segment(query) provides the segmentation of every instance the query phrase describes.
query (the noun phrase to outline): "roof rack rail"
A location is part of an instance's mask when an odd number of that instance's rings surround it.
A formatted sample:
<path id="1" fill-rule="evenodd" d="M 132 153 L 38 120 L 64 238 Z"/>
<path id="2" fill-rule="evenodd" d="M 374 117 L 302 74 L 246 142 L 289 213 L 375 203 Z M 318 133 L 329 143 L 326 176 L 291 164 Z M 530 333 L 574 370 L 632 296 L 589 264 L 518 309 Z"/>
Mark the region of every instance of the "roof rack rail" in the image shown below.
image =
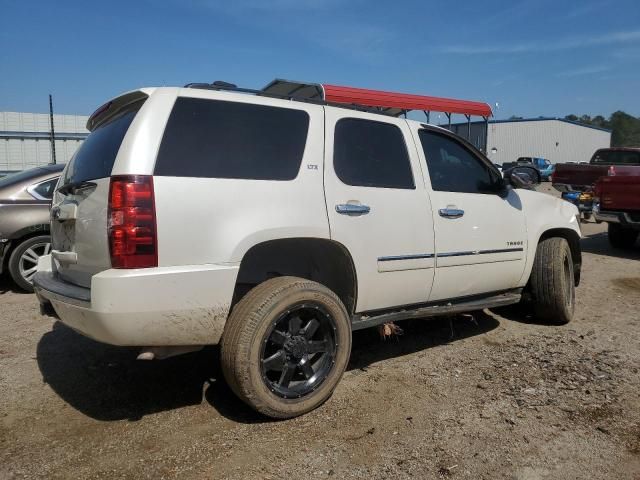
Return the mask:
<path id="1" fill-rule="evenodd" d="M 294 94 L 281 94 L 264 90 L 260 90 L 238 87 L 234 84 L 222 81 L 215 81 L 212 83 L 200 83 L 198 82 L 186 84 L 183 88 L 203 89 L 209 90 L 226 91 L 251 94 L 258 96 L 268 97 L 321 105 L 332 106 L 354 110 L 389 115 L 390 114 L 378 108 L 365 106 L 354 104 L 351 105 L 334 102 L 326 101 L 321 98 L 315 98 L 299 96 Z"/>
<path id="2" fill-rule="evenodd" d="M 238 87 L 234 84 L 222 81 L 216 81 L 210 84 L 202 83 L 191 83 L 184 86 L 188 88 L 197 88 L 215 90 L 221 90 L 252 94 L 256 95 L 331 106 L 388 115 L 396 117 L 402 115 L 407 116 L 408 111 L 419 110 L 424 112 L 429 123 L 431 111 L 442 112 L 447 116 L 450 126 L 452 114 L 461 114 L 465 116 L 470 127 L 471 116 L 482 116 L 486 123 L 492 114 L 491 108 L 487 103 L 446 98 L 374 90 L 350 87 L 275 79 L 262 89 L 257 90 Z"/>

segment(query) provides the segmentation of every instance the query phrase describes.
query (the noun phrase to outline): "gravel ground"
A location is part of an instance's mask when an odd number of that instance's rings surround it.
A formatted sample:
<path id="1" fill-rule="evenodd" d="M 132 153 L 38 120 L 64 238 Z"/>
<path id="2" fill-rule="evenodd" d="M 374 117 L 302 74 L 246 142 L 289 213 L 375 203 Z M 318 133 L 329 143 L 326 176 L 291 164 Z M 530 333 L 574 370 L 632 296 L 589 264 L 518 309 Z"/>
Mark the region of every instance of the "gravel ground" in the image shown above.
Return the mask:
<path id="1" fill-rule="evenodd" d="M 39 315 L 34 295 L 16 293 L 5 279 L 0 285 L 0 478 L 254 478 L 303 478 L 600 479 L 640 479 L 640 248 L 621 253 L 608 247 L 604 225 L 585 224 L 583 282 L 577 291 L 577 310 L 574 322 L 564 327 L 540 326 L 513 309 L 402 323 L 406 335 L 382 342 L 375 331 L 356 332 L 350 367 L 332 398 L 318 410 L 294 420 L 274 422 L 259 416 L 234 397 L 223 381 L 215 348 L 159 362 L 136 362 L 136 351 L 99 344 Z"/>

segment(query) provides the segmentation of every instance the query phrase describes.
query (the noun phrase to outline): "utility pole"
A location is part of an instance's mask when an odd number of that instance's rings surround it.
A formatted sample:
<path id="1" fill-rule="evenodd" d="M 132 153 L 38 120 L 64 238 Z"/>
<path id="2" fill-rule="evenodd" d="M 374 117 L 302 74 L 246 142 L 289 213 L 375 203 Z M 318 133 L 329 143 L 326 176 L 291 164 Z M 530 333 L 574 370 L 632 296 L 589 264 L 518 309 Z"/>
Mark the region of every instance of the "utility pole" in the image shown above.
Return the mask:
<path id="1" fill-rule="evenodd" d="M 52 97 L 49 93 L 50 127 L 50 139 L 51 143 L 52 161 L 53 164 L 56 164 L 55 140 L 54 119 L 53 114 Z"/>

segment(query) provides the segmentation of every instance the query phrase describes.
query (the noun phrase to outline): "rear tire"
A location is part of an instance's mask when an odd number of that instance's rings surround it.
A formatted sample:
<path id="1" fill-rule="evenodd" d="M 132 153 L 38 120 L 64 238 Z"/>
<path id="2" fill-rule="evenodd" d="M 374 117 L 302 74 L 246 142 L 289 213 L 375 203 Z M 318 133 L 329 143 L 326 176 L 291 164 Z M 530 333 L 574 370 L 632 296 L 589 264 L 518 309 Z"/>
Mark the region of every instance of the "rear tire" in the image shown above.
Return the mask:
<path id="1" fill-rule="evenodd" d="M 40 256 L 48 254 L 50 250 L 51 240 L 50 236 L 46 235 L 37 236 L 29 238 L 16 246 L 11 253 L 8 264 L 8 271 L 16 285 L 27 292 L 33 292 L 32 279 L 37 267 L 37 261 Z"/>
<path id="2" fill-rule="evenodd" d="M 544 322 L 559 325 L 566 324 L 572 320 L 575 307 L 575 282 L 572 257 L 568 242 L 564 238 L 553 237 L 542 240 L 538 245 L 530 281 L 530 286 L 535 316 Z"/>
<path id="3" fill-rule="evenodd" d="M 259 412 L 270 417 L 281 419 L 295 417 L 315 409 L 328 399 L 340 380 L 349 360 L 351 348 L 351 324 L 349 314 L 341 301 L 331 290 L 320 284 L 309 280 L 293 277 L 279 277 L 268 280 L 257 286 L 244 296 L 233 309 L 227 321 L 221 342 L 221 363 L 224 376 L 231 389 L 240 399 Z"/>
<path id="4" fill-rule="evenodd" d="M 640 232 L 627 228 L 615 223 L 608 223 L 608 239 L 612 247 L 622 249 L 628 249 L 633 247 L 637 239 Z"/>

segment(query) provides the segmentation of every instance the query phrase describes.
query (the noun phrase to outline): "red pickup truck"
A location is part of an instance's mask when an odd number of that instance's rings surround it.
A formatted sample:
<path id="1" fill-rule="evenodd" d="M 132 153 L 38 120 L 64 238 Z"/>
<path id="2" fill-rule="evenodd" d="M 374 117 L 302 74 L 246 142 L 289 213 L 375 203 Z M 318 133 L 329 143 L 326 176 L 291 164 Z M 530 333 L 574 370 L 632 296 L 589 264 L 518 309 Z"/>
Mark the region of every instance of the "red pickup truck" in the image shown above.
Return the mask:
<path id="1" fill-rule="evenodd" d="M 640 148 L 604 148 L 596 151 L 588 164 L 558 163 L 552 176 L 552 186 L 562 192 L 578 191 L 583 192 L 592 190 L 597 180 L 604 176 L 640 175 Z"/>
<path id="2" fill-rule="evenodd" d="M 612 246 L 616 248 L 629 248 L 634 245 L 640 233 L 640 170 L 637 175 L 609 176 L 602 177 L 596 182 L 594 190 L 595 197 L 593 210 L 596 220 L 608 222 L 608 237 Z"/>

